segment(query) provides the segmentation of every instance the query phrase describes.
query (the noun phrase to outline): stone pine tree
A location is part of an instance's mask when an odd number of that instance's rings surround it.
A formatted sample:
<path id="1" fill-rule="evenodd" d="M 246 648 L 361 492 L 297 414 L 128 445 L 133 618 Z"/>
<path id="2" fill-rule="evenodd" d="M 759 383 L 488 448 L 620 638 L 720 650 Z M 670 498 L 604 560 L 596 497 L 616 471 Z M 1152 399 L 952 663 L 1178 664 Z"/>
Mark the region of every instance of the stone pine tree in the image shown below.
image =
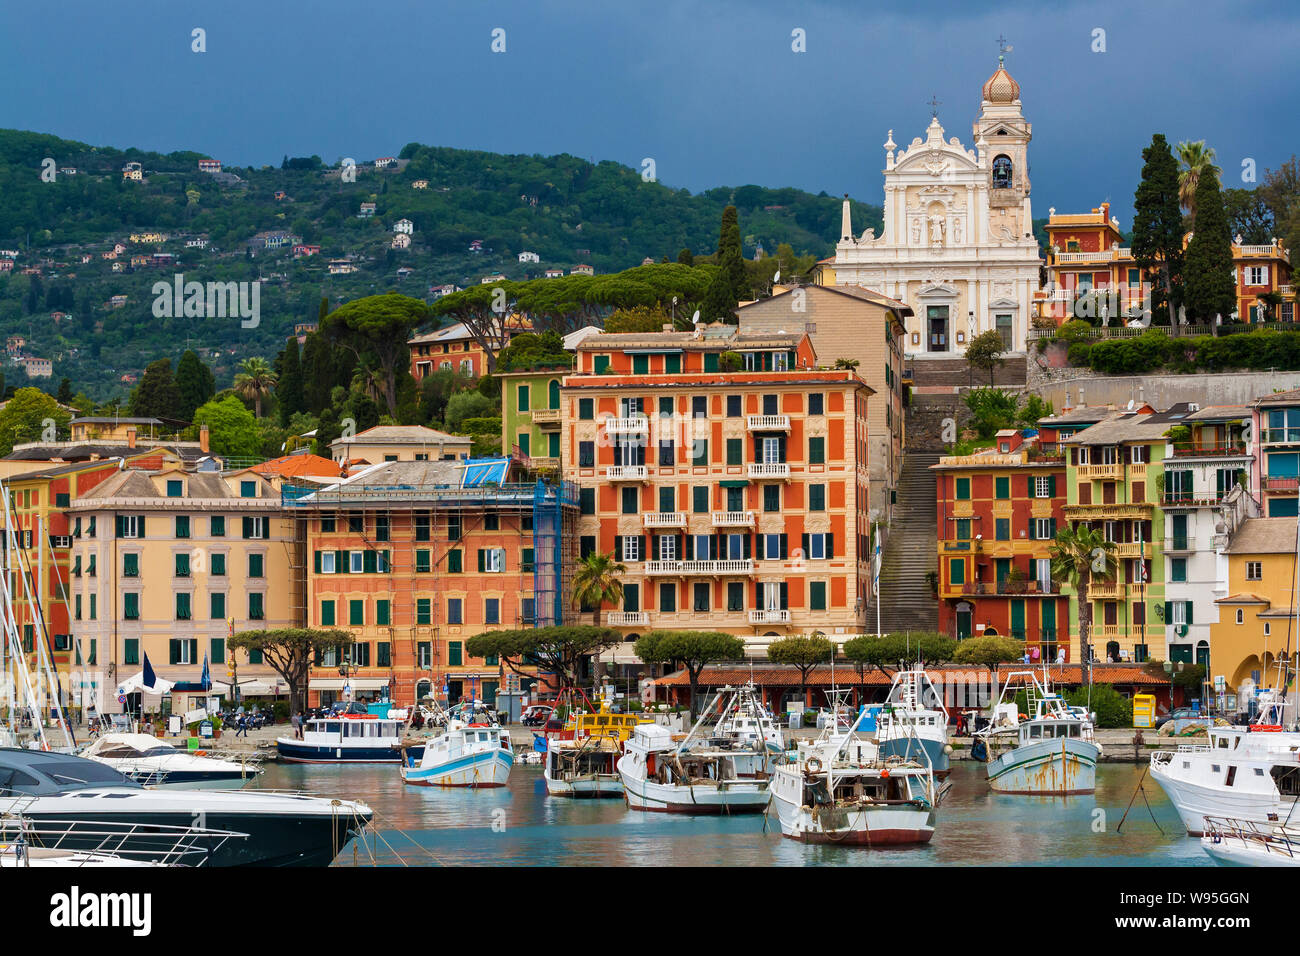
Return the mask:
<path id="1" fill-rule="evenodd" d="M 701 310 L 702 320 L 709 321 L 720 319 L 730 322 L 735 321 L 734 310 L 740 299 L 748 297 L 749 286 L 742 255 L 741 238 L 736 207 L 730 204 L 723 210 L 717 255 L 718 271 L 706 291 Z"/>
<path id="2" fill-rule="evenodd" d="M 289 336 L 284 349 L 277 358 L 276 371 L 278 376 L 276 394 L 281 425 L 286 427 L 292 415 L 303 410 L 303 376 L 298 342 L 296 336 Z"/>
<path id="3" fill-rule="evenodd" d="M 1145 278 L 1155 269 L 1152 285 L 1151 304 L 1152 316 L 1163 306 L 1167 309 L 1172 334 L 1178 334 L 1177 304 L 1181 292 L 1183 219 L 1179 199 L 1179 172 L 1178 165 L 1163 134 L 1154 134 L 1150 145 L 1143 150 L 1144 163 L 1141 180 L 1135 194 L 1131 249 L 1138 266 Z"/>
<path id="4" fill-rule="evenodd" d="M 193 350 L 186 350 L 178 362 L 175 378 L 176 386 L 180 395 L 180 404 L 177 414 L 186 421 L 192 421 L 194 412 L 213 397 L 215 393 L 215 380 L 211 369 L 205 365 Z"/>
<path id="5" fill-rule="evenodd" d="M 1194 231 L 1187 249 L 1183 273 L 1184 299 L 1188 313 L 1197 320 L 1211 323 L 1213 331 L 1217 334 L 1216 316 L 1228 322 L 1236 304 L 1236 292 L 1233 277 L 1232 241 L 1217 175 L 1200 175 L 1196 186 Z"/>

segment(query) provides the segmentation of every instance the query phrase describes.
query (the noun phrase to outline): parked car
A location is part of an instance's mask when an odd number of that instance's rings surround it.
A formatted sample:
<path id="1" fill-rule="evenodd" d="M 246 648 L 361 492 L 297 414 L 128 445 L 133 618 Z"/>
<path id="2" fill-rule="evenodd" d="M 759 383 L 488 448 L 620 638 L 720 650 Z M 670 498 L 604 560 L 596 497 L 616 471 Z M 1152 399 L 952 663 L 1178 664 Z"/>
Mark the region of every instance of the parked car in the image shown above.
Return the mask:
<path id="1" fill-rule="evenodd" d="M 522 713 L 521 722 L 524 726 L 543 726 L 551 716 L 553 712 L 553 708 L 545 705 L 531 705 Z"/>
<path id="2" fill-rule="evenodd" d="M 1158 729 L 1171 720 L 1182 720 L 1203 719 L 1205 716 L 1202 712 L 1196 709 L 1188 707 L 1182 707 L 1174 710 L 1162 716 L 1158 717 L 1155 723 L 1155 728 Z"/>

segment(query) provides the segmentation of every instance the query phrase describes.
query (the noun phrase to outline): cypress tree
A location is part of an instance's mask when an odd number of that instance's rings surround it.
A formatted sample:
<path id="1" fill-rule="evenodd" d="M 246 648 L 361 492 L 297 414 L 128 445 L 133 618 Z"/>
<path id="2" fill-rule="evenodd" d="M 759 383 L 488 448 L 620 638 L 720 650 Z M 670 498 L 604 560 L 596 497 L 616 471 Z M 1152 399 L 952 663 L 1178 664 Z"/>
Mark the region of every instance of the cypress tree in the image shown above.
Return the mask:
<path id="1" fill-rule="evenodd" d="M 287 341 L 279 363 L 276 395 L 281 425 L 286 427 L 292 414 L 303 410 L 303 384 L 302 369 L 297 338 L 292 335 Z"/>
<path id="2" fill-rule="evenodd" d="M 1188 246 L 1183 274 L 1184 296 L 1188 313 L 1196 319 L 1214 324 L 1216 315 L 1228 322 L 1236 304 L 1236 291 L 1233 275 L 1232 247 L 1230 230 L 1217 175 L 1203 174 L 1199 178 L 1195 193 L 1195 216 L 1193 236 Z M 1213 329 L 1217 335 L 1217 323 Z"/>
<path id="3" fill-rule="evenodd" d="M 180 396 L 180 403 L 175 414 L 187 421 L 192 421 L 194 412 L 215 395 L 215 383 L 213 373 L 201 360 L 193 350 L 186 350 L 178 363 L 175 378 L 175 383 Z"/>
<path id="4" fill-rule="evenodd" d="M 181 407 L 181 396 L 174 377 L 170 359 L 162 358 L 152 362 L 147 366 L 139 384 L 133 392 L 130 401 L 129 412 L 132 417 L 155 417 L 175 420 Z"/>
<path id="5" fill-rule="evenodd" d="M 749 285 L 742 256 L 740 232 L 736 207 L 728 204 L 722 215 L 717 256 L 718 271 L 706 292 L 701 311 L 703 319 L 711 321 L 719 318 L 729 322 L 735 322 L 734 310 L 738 302 L 749 295 Z"/>
<path id="6" fill-rule="evenodd" d="M 1143 150 L 1144 163 L 1141 180 L 1135 194 L 1134 206 L 1135 212 L 1131 242 L 1132 252 L 1145 281 L 1150 270 L 1159 269 L 1153 285 L 1151 305 L 1153 316 L 1162 305 L 1166 307 L 1172 334 L 1177 334 L 1178 324 L 1175 309 L 1181 292 L 1183 219 L 1179 201 L 1178 165 L 1163 134 L 1153 134 L 1151 145 Z"/>

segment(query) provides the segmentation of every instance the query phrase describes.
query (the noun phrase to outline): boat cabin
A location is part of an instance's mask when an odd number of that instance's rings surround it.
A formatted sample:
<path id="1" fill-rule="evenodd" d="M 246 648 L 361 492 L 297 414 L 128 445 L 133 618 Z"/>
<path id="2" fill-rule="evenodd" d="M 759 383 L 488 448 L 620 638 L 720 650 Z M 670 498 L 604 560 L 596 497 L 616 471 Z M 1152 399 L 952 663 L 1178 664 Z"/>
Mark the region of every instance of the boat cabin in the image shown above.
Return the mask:
<path id="1" fill-rule="evenodd" d="M 383 741 L 396 742 L 401 738 L 404 725 L 400 721 L 348 715 L 335 718 L 320 718 L 308 720 L 304 728 L 304 742 L 316 745 L 371 746 Z"/>
<path id="2" fill-rule="evenodd" d="M 1056 738 L 1080 738 L 1084 736 L 1082 732 L 1083 725 L 1081 721 L 1069 719 L 1056 720 L 1046 719 L 1041 719 L 1022 723 L 1019 728 L 1019 738 L 1022 745 L 1033 741 Z"/>

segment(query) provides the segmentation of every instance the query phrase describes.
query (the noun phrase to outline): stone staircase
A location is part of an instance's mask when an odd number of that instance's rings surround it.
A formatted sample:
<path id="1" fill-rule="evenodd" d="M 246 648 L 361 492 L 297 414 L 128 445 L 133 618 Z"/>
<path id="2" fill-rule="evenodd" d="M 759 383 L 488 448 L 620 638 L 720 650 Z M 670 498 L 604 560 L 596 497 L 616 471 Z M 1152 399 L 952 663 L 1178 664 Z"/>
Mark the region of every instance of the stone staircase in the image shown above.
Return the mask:
<path id="1" fill-rule="evenodd" d="M 941 458 L 940 451 L 906 450 L 892 523 L 883 553 L 879 587 L 883 600 L 880 617 L 881 628 L 884 633 L 912 630 L 936 631 L 938 626 L 937 603 L 925 574 L 937 569 L 936 486 L 934 475 L 928 468 Z M 876 618 L 875 598 L 867 612 L 867 629 L 874 633 Z"/>
<path id="2" fill-rule="evenodd" d="M 988 371 L 972 370 L 962 357 L 938 359 L 924 359 L 914 358 L 907 362 L 906 367 L 911 376 L 914 390 L 963 388 L 971 386 L 984 387 L 989 385 Z M 1027 366 L 1025 353 L 1013 353 L 1004 356 L 1002 365 L 995 370 L 994 382 L 997 387 L 1016 389 L 1025 387 L 1027 378 Z"/>

